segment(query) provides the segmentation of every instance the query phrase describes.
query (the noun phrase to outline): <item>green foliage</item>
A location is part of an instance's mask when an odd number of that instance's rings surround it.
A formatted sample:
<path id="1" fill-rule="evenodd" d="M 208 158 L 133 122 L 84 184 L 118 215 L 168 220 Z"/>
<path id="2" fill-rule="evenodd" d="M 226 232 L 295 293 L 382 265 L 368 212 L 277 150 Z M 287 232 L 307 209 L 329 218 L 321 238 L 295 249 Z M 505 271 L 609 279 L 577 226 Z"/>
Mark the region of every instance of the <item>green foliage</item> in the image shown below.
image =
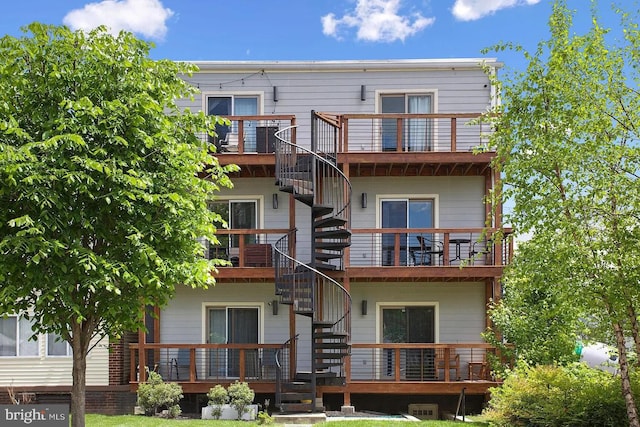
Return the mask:
<path id="1" fill-rule="evenodd" d="M 247 412 L 247 406 L 251 404 L 255 396 L 254 392 L 249 386 L 246 382 L 235 381 L 233 384 L 230 384 L 227 390 L 229 398 L 230 403 L 236 410 L 238 414 L 238 420 Z"/>
<path id="2" fill-rule="evenodd" d="M 138 398 L 138 405 L 143 408 L 148 415 L 155 415 L 163 408 L 167 409 L 170 417 L 175 418 L 181 414 L 181 410 L 178 402 L 183 398 L 182 388 L 179 384 L 173 383 L 165 383 L 159 373 L 149 371 L 148 381 L 139 385 L 137 394 Z"/>
<path id="3" fill-rule="evenodd" d="M 600 25 L 595 1 L 591 9 L 591 26 L 585 34 L 576 34 L 573 25 L 574 12 L 568 9 L 566 0 L 555 0 L 549 22 L 549 38 L 540 42 L 533 54 L 515 46 L 527 61 L 527 69 L 521 72 L 503 72 L 500 77 L 492 76 L 501 98 L 501 105 L 485 117 L 495 125 L 489 144 L 497 149 L 494 167 L 502 172 L 503 184 L 492 195 L 494 204 L 510 198 L 515 203 L 512 212 L 505 215 L 505 222 L 531 238 L 517 249 L 513 263 L 507 267 L 503 280 L 505 298 L 492 309 L 491 317 L 509 342 L 516 345 L 519 357 L 533 362 L 547 363 L 553 360 L 568 364 L 576 337 L 583 335 L 587 338 L 616 344 L 629 421 L 638 426 L 634 398 L 628 386 L 629 370 L 625 345 L 633 341 L 637 351 L 640 347 L 638 320 L 640 296 L 640 228 L 637 221 L 640 216 L 640 135 L 639 58 L 640 34 L 636 17 L 620 11 L 622 24 L 617 35 Z M 495 50 L 514 49 L 513 45 L 501 44 Z"/>
<path id="4" fill-rule="evenodd" d="M 269 412 L 264 411 L 260 411 L 257 415 L 257 423 L 261 425 L 266 425 L 275 423 L 274 422 L 274 420 L 272 416 L 267 413 Z"/>
<path id="5" fill-rule="evenodd" d="M 196 70 L 192 65 L 148 58 L 150 45 L 125 32 L 113 37 L 104 27 L 86 32 L 34 23 L 26 28 L 24 37 L 5 36 L 0 39 L 0 219 L 0 313 L 21 313 L 34 319 L 38 332 L 54 332 L 70 343 L 74 353 L 74 378 L 85 378 L 76 371 L 84 369 L 84 363 L 75 364 L 76 360 L 84 360 L 96 336 L 118 337 L 124 332 L 143 327 L 143 306 L 165 306 L 175 293 L 176 286 L 203 287 L 213 284 L 212 270 L 217 263 L 202 258 L 203 249 L 196 239 L 203 236 L 216 243 L 214 223 L 223 223 L 221 217 L 207 210 L 207 203 L 221 187 L 232 186 L 227 174 L 238 167 L 221 167 L 206 137 L 222 119 L 179 109 L 176 100 L 193 96 L 197 90 L 180 78 Z M 72 407 L 75 423 L 84 418 L 83 392 L 74 384 Z"/>
<path id="6" fill-rule="evenodd" d="M 212 388 L 211 388 L 207 394 L 209 400 L 207 405 L 212 406 L 212 414 L 215 419 L 219 419 L 221 415 L 222 411 L 222 406 L 228 402 L 229 398 L 227 391 L 224 387 L 219 384 Z"/>
<path id="7" fill-rule="evenodd" d="M 543 366 L 531 367 L 523 363 L 508 377 L 500 387 L 491 389 L 491 399 L 484 415 L 493 425 L 500 426 L 611 426 L 613 427 L 628 424 L 624 400 L 620 394 L 620 378 L 597 369 L 590 368 L 583 364 L 578 363 L 567 366 Z M 635 385 L 639 384 L 636 377 Z"/>

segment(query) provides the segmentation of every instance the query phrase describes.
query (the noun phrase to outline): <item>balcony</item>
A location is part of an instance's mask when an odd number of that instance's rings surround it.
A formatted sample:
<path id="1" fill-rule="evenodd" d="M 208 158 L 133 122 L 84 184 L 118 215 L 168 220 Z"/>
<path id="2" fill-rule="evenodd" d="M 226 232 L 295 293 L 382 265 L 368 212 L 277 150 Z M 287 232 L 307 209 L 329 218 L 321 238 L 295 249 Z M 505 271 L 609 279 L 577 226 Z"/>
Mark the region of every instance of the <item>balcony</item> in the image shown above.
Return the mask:
<path id="1" fill-rule="evenodd" d="M 457 393 L 465 386 L 468 393 L 483 393 L 496 384 L 488 365 L 489 355 L 496 355 L 495 348 L 483 343 L 457 343 L 453 344 L 417 343 L 352 343 L 350 363 L 332 368 L 346 374 L 347 386 L 328 385 L 319 387 L 326 392 L 349 391 L 353 393 L 405 393 L 409 390 L 426 394 Z M 274 392 L 277 377 L 276 358 L 282 368 L 281 379 L 288 379 L 291 373 L 296 372 L 295 360 L 290 356 L 296 352 L 294 345 L 270 344 L 137 344 L 130 344 L 130 383 L 133 391 L 146 375 L 140 376 L 139 366 L 144 366 L 159 373 L 165 381 L 179 382 L 186 393 L 204 393 L 216 384 L 228 384 L 238 380 L 247 382 L 257 392 Z"/>
<path id="2" fill-rule="evenodd" d="M 274 280 L 274 272 L 272 257 L 273 244 L 284 235 L 288 233 L 289 229 L 218 229 L 216 235 L 220 244 L 214 245 L 209 242 L 202 242 L 205 249 L 205 257 L 209 259 L 221 259 L 227 261 L 226 265 L 219 267 L 216 275 L 216 279 L 252 279 L 256 281 Z"/>
<path id="3" fill-rule="evenodd" d="M 491 132 L 490 123 L 479 121 L 481 113 L 395 114 L 350 114 L 338 115 L 326 113 L 317 113 L 319 133 L 337 133 L 338 147 L 338 163 L 350 163 L 350 176 L 418 175 L 422 176 L 445 175 L 484 175 L 490 168 L 490 163 L 494 155 L 488 144 L 488 137 Z M 223 164 L 235 163 L 243 168 L 238 176 L 255 177 L 272 176 L 275 159 L 272 155 L 275 131 L 296 125 L 296 117 L 292 115 L 256 115 L 252 116 L 229 116 L 230 126 L 218 127 L 219 137 L 209 139 L 218 147 L 219 161 Z M 297 131 L 293 127 L 290 138 L 292 142 L 297 143 Z M 306 142 L 310 137 L 304 134 Z"/>
<path id="4" fill-rule="evenodd" d="M 349 163 L 350 176 L 398 176 L 411 175 L 424 176 L 447 175 L 483 175 L 489 171 L 494 154 L 489 145 L 490 123 L 479 121 L 481 113 L 411 114 L 353 114 L 335 115 L 318 113 L 320 131 L 328 132 L 332 128 L 340 128 L 339 154 L 338 161 L 342 163 Z"/>
<path id="5" fill-rule="evenodd" d="M 513 245 L 510 228 L 501 234 L 496 234 L 496 230 L 487 230 L 479 228 L 458 228 L 454 229 L 436 228 L 373 228 L 369 229 L 352 229 L 352 242 L 349 252 L 349 265 L 348 274 L 350 278 L 364 280 L 368 278 L 411 279 L 432 279 L 480 280 L 500 276 L 503 266 L 509 263 L 513 252 Z"/>
<path id="6" fill-rule="evenodd" d="M 275 138 L 274 134 L 279 130 L 296 124 L 295 115 L 255 115 L 253 116 L 227 116 L 231 123 L 227 126 L 216 125 L 217 137 L 206 136 L 217 148 L 219 163 L 224 164 L 237 164 L 243 168 L 239 176 L 258 177 L 273 176 L 275 161 L 274 150 Z M 294 144 L 296 140 L 295 127 L 291 135 Z"/>
<path id="7" fill-rule="evenodd" d="M 493 278 L 501 275 L 503 266 L 510 262 L 513 252 L 511 229 L 506 229 L 501 233 L 481 228 L 363 228 L 351 230 L 352 236 L 348 260 L 347 275 L 354 280 L 392 279 L 396 280 L 433 279 L 449 279 L 473 281 Z M 227 265 L 219 267 L 215 277 L 219 280 L 230 280 L 273 281 L 272 250 L 273 244 L 290 230 L 286 229 L 219 229 L 216 234 L 221 244 L 215 246 L 204 241 L 206 256 L 211 259 L 216 258 L 228 261 Z"/>

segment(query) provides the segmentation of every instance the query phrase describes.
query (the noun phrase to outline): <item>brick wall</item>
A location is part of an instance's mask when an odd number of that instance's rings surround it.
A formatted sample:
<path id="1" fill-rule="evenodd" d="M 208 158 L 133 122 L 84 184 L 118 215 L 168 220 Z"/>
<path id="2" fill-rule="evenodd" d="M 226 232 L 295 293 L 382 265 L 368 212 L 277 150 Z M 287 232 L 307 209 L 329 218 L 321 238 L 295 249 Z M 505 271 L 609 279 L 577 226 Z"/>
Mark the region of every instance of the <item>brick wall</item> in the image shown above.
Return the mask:
<path id="1" fill-rule="evenodd" d="M 86 403 L 86 412 L 110 415 L 114 415 L 133 414 L 133 409 L 136 404 L 137 395 L 129 390 L 129 386 L 112 386 L 98 389 L 93 388 L 87 390 L 85 395 Z M 70 390 L 62 390 L 58 391 L 50 389 L 39 391 L 35 388 L 28 390 L 31 393 L 35 393 L 35 400 L 30 403 L 36 404 L 70 404 Z M 7 392 L 0 392 L 0 404 L 11 404 L 9 397 Z M 19 390 L 15 393 L 19 395 Z"/>

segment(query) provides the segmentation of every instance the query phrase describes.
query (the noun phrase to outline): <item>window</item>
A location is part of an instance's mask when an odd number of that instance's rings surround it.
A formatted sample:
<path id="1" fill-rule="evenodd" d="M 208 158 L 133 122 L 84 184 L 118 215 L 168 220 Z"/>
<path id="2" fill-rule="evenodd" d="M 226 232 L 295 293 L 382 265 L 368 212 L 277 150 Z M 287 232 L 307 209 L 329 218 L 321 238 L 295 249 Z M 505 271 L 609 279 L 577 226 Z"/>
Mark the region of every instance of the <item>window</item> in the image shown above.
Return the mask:
<path id="1" fill-rule="evenodd" d="M 258 217 L 259 201 L 255 199 L 251 200 L 220 200 L 209 202 L 209 209 L 214 212 L 218 213 L 227 222 L 229 229 L 258 229 Z M 258 243 L 258 236 L 255 234 L 233 235 L 227 235 L 217 234 L 220 246 L 209 246 L 209 258 L 223 258 L 233 261 L 232 257 L 237 257 L 241 238 L 245 244 Z"/>
<path id="2" fill-rule="evenodd" d="M 47 336 L 47 356 L 71 356 L 71 350 L 69 344 L 65 341 L 57 334 L 49 333 Z"/>
<path id="3" fill-rule="evenodd" d="M 381 228 L 434 228 L 434 200 L 429 198 L 419 199 L 398 198 L 381 200 Z M 396 255 L 399 255 L 400 265 L 416 264 L 416 254 L 422 249 L 418 237 L 425 237 L 428 241 L 433 242 L 433 235 L 424 233 L 408 233 L 404 234 L 390 233 L 382 233 L 382 265 L 395 265 Z M 417 254 L 422 262 L 422 254 Z M 427 260 L 431 264 L 431 257 Z M 399 237 L 399 241 L 395 240 Z"/>
<path id="4" fill-rule="evenodd" d="M 258 103 L 259 97 L 256 95 L 228 95 L 224 96 L 211 96 L 207 98 L 207 115 L 230 116 L 243 116 L 258 115 Z M 247 152 L 256 152 L 256 121 L 243 121 L 244 149 Z M 227 133 L 238 134 L 238 123 L 234 122 L 231 126 L 220 125 L 216 125 L 216 131 L 219 140 L 227 140 Z"/>
<path id="5" fill-rule="evenodd" d="M 381 307 L 382 333 L 381 342 L 386 343 L 434 343 L 436 330 L 435 326 L 436 310 L 436 305 L 410 306 L 400 306 Z M 406 380 L 435 379 L 435 351 L 431 348 L 404 349 L 400 352 L 401 357 L 402 369 Z M 386 349 L 383 363 L 385 375 L 389 376 L 393 375 L 395 368 L 395 351 Z"/>
<path id="6" fill-rule="evenodd" d="M 259 337 L 259 307 L 209 307 L 207 311 L 207 331 L 208 335 L 207 342 L 217 344 L 225 343 L 230 344 L 257 344 Z M 234 377 L 239 377 L 240 350 L 234 349 L 213 349 L 209 361 L 209 372 L 211 376 Z M 249 377 L 257 376 L 258 351 L 249 350 L 245 352 L 245 374 Z"/>
<path id="7" fill-rule="evenodd" d="M 29 340 L 33 334 L 31 321 L 25 319 L 21 317 L 14 316 L 10 316 L 6 318 L 0 318 L 0 356 L 39 356 L 38 340 Z"/>
<path id="8" fill-rule="evenodd" d="M 402 114 L 407 113 L 414 114 L 423 113 L 432 113 L 432 94 L 386 94 L 381 96 L 381 113 L 388 113 Z M 402 146 L 403 151 L 432 151 L 432 130 L 433 126 L 432 119 L 424 118 L 416 118 L 414 119 L 407 119 L 403 122 L 405 128 L 401 130 Z M 382 147 L 383 151 L 397 151 L 398 129 L 398 122 L 396 118 L 382 119 Z"/>

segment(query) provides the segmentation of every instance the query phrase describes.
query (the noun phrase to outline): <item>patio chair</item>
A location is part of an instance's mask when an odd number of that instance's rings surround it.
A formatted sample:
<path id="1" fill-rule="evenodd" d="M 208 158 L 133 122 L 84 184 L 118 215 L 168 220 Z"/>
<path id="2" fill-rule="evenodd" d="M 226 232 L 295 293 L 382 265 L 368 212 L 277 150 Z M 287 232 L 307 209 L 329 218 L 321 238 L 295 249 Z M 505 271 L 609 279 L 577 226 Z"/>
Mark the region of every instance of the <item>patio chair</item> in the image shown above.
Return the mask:
<path id="1" fill-rule="evenodd" d="M 460 380 L 460 356 L 453 347 L 449 352 L 449 370 L 455 370 L 455 375 L 452 380 Z M 436 351 L 436 368 L 439 372 L 441 370 L 444 371 L 445 369 L 445 352 L 443 348 L 437 348 Z"/>
<path id="2" fill-rule="evenodd" d="M 183 380 L 188 380 L 190 376 L 190 349 L 185 348 L 178 349 L 177 357 L 171 359 L 170 368 L 169 379 L 172 380 L 174 369 L 175 371 L 175 379 L 180 381 L 180 375 L 182 372 Z M 194 371 L 197 379 L 197 365 Z"/>
<path id="3" fill-rule="evenodd" d="M 468 257 L 472 265 L 475 265 L 475 262 L 480 256 L 485 258 L 491 254 L 491 248 L 490 243 L 486 239 L 478 240 L 474 239 L 471 232 L 470 238 L 471 244 L 470 244 Z"/>
<path id="4" fill-rule="evenodd" d="M 418 235 L 416 238 L 420 244 L 419 251 L 413 252 L 414 258 L 414 265 L 432 265 L 432 257 L 436 254 L 439 258 L 439 264 L 437 265 L 442 265 L 442 262 L 444 254 L 444 248 L 441 242 L 426 238 L 424 236 Z"/>

